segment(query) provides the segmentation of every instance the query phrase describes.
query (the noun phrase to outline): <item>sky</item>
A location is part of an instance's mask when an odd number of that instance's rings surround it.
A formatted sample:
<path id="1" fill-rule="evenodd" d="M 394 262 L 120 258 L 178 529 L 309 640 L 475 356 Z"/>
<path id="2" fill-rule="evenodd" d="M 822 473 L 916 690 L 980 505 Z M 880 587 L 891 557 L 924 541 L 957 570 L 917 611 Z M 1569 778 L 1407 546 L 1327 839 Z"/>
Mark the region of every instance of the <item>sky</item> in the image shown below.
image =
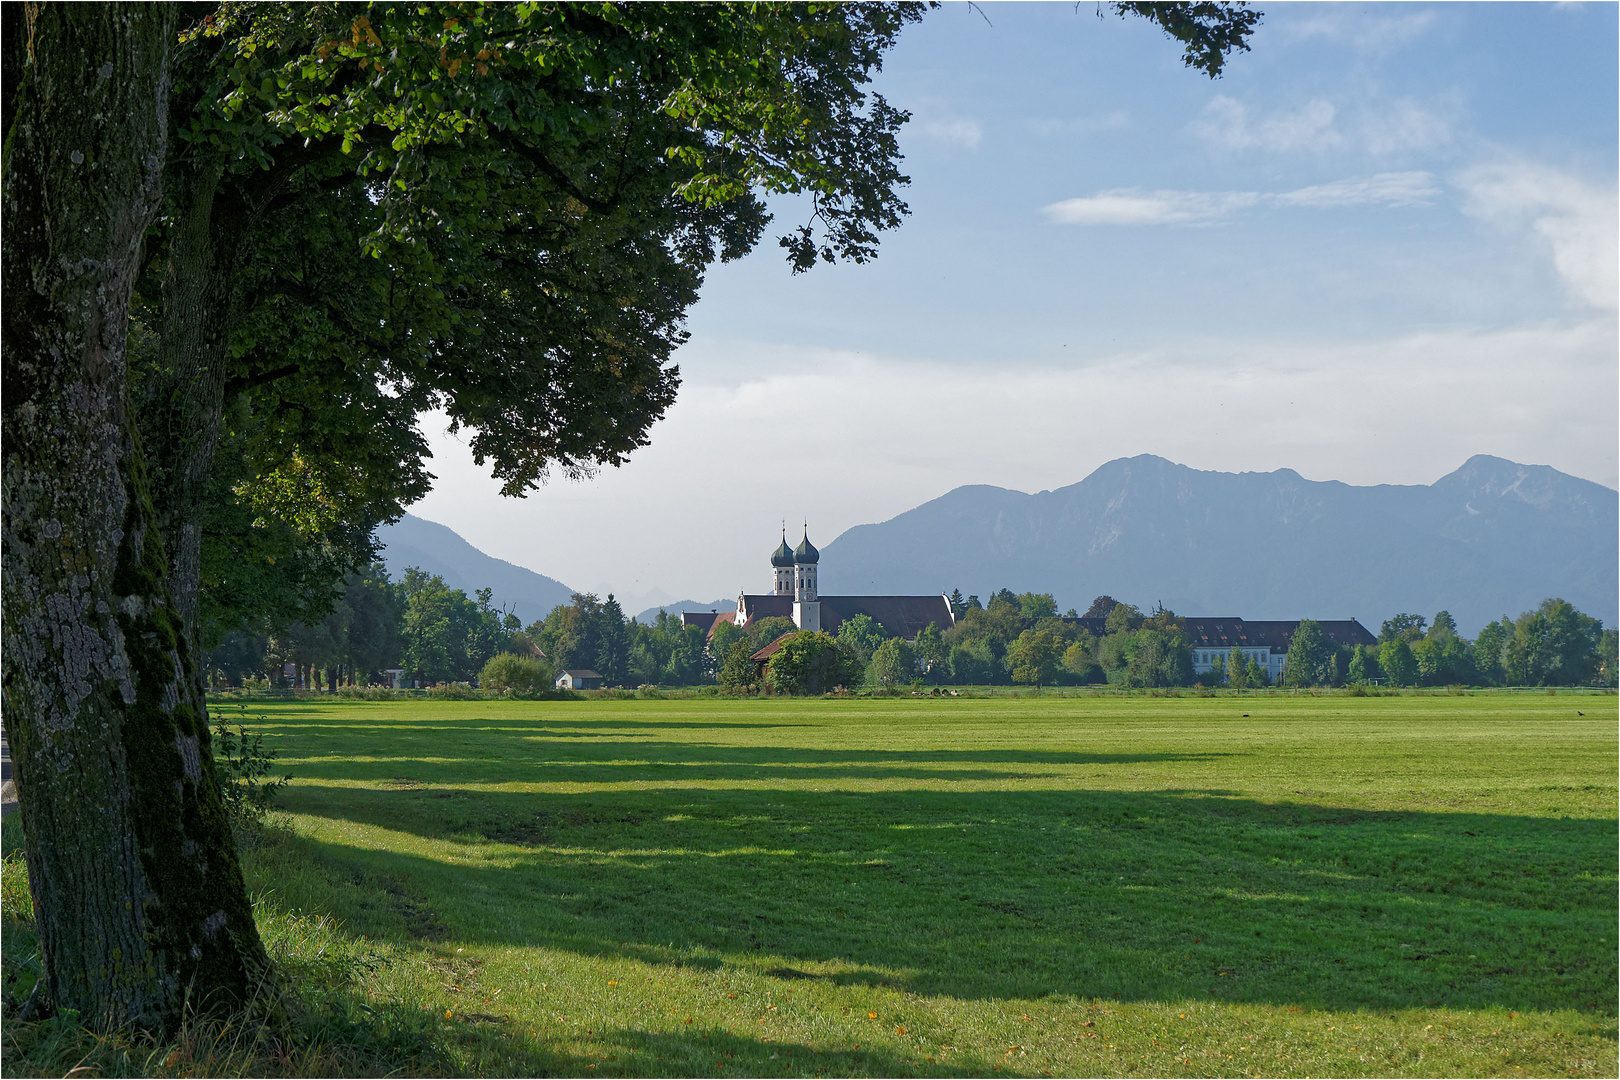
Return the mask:
<path id="1" fill-rule="evenodd" d="M 1617 361 L 1617 158 L 1620 154 L 1620 8 L 1613 4 L 1262 4 L 1261 27 L 1217 81 L 1182 66 L 1179 48 L 1148 23 L 1087 4 L 949 3 L 905 30 L 873 87 L 912 116 L 901 137 L 911 214 L 871 262 L 791 274 L 773 238 L 804 220 L 803 204 L 775 201 L 776 227 L 749 257 L 713 268 L 688 319 L 679 399 L 626 465 L 581 482 L 558 480 L 521 500 L 506 499 L 437 416 L 424 417 L 438 483 L 410 512 L 450 526 L 481 550 L 587 590 L 616 593 L 630 610 L 679 598 L 706 601 L 769 588 L 768 558 L 783 522 L 823 547 L 850 526 L 885 520 L 967 483 L 1032 492 L 1074 484 L 1111 459 L 1149 452 L 1206 471 L 1294 470 L 1313 480 L 1427 485 L 1482 452 L 1620 487 L 1620 365 Z M 837 592 L 836 566 L 825 565 L 823 589 Z"/>

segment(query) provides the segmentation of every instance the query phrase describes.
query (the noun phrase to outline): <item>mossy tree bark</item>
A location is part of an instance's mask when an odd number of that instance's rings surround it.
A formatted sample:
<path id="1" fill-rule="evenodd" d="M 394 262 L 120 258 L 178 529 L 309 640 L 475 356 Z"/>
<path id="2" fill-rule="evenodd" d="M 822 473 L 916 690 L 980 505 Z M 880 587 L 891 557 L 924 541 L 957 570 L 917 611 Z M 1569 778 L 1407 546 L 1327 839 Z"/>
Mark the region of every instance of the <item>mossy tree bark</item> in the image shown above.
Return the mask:
<path id="1" fill-rule="evenodd" d="M 44 971 L 44 1006 L 68 1010 L 98 1028 L 172 1032 L 188 1007 L 233 1007 L 249 1001 L 269 973 L 212 769 L 206 713 L 193 654 L 169 584 L 169 560 L 155 517 L 128 408 L 126 336 L 130 298 L 145 233 L 157 208 L 166 134 L 168 71 L 176 23 L 172 4 L 26 4 L 5 13 L 9 36 L 26 33 L 26 49 L 6 48 L 8 94 L 4 159 L 4 311 L 3 487 L 4 721 L 15 764 Z"/>

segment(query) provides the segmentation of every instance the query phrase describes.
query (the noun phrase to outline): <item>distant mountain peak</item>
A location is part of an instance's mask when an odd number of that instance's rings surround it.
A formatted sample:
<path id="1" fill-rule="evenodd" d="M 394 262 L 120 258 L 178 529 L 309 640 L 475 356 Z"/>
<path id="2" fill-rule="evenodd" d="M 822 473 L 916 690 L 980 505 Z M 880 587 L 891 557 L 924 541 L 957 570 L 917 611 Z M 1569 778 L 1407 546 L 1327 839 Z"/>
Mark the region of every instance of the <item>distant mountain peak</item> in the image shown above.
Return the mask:
<path id="1" fill-rule="evenodd" d="M 1451 611 L 1468 633 L 1494 618 L 1528 609 L 1556 594 L 1613 626 L 1617 604 L 1616 546 L 1620 541 L 1620 492 L 1551 469 L 1479 454 L 1433 484 L 1362 486 L 1306 479 L 1293 469 L 1234 473 L 1195 469 L 1150 453 L 1112 459 L 1076 484 L 1031 494 L 985 485 L 966 485 L 878 524 L 853 527 L 826 546 L 821 566 L 827 591 L 901 593 L 956 589 L 985 595 L 999 587 L 1054 593 L 1060 607 L 1082 608 L 1103 592 L 1144 606 L 1160 599 L 1183 615 L 1242 609 L 1248 618 L 1267 619 Z"/>
<path id="2" fill-rule="evenodd" d="M 378 557 L 386 564 L 391 577 L 397 580 L 411 565 L 441 577 L 450 588 L 461 589 L 470 597 L 483 588 L 491 588 L 494 606 L 510 610 L 526 624 L 545 617 L 553 607 L 569 603 L 574 590 L 554 579 L 484 553 L 447 526 L 406 513 L 397 523 L 380 526 L 375 532 L 381 546 Z"/>

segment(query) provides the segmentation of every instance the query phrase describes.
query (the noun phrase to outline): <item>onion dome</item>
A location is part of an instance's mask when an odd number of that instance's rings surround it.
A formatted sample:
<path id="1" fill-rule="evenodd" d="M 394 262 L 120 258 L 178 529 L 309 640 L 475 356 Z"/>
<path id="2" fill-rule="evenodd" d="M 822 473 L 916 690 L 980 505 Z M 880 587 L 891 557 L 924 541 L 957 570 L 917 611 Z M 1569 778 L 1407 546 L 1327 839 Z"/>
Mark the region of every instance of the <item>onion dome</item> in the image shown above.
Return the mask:
<path id="1" fill-rule="evenodd" d="M 808 540 L 807 532 L 793 553 L 793 560 L 796 564 L 805 565 L 813 565 L 819 562 L 819 552 Z"/>
<path id="2" fill-rule="evenodd" d="M 786 544 L 784 535 L 782 541 L 772 554 L 771 559 L 772 566 L 778 568 L 791 568 L 794 564 L 794 553 Z"/>

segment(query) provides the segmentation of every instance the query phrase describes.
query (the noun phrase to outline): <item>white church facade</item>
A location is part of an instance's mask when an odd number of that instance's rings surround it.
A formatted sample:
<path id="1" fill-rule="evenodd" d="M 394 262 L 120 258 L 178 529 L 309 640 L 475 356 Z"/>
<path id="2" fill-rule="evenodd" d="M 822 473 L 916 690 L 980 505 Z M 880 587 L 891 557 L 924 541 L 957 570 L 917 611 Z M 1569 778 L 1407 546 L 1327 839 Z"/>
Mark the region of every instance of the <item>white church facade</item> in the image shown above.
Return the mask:
<path id="1" fill-rule="evenodd" d="M 942 631 L 954 625 L 956 619 L 945 594 L 921 596 L 877 595 L 864 596 L 822 595 L 818 587 L 820 553 L 808 539 L 807 529 L 798 547 L 790 549 L 784 537 L 771 556 L 772 590 L 768 593 L 740 593 L 735 612 L 683 612 L 683 625 L 698 625 L 711 635 L 716 624 L 731 621 L 744 628 L 766 617 L 787 617 L 801 631 L 824 631 L 835 635 L 844 621 L 864 614 L 880 624 L 888 636 L 913 639 L 932 622 Z"/>

